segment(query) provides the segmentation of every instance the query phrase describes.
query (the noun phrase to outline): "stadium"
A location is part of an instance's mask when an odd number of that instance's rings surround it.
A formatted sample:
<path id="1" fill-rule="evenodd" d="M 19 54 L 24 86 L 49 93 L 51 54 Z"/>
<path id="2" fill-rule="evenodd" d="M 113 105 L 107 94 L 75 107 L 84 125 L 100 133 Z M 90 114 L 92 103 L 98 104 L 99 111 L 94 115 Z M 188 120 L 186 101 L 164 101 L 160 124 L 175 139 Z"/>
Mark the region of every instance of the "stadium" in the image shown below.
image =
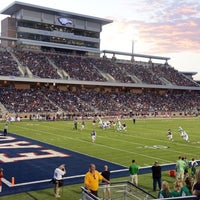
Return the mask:
<path id="1" fill-rule="evenodd" d="M 0 167 L 4 168 L 3 188 L 1 194 L 3 199 L 55 199 L 52 190 L 52 186 L 49 182 L 53 171 L 58 165 L 67 162 L 67 172 L 63 195 L 60 199 L 80 199 L 83 192 L 80 188 L 83 184 L 83 178 L 88 169 L 89 163 L 95 163 L 99 171 L 106 163 L 111 168 L 112 178 L 116 181 L 116 185 L 122 185 L 118 180 L 128 180 L 128 167 L 134 156 L 140 166 L 141 181 L 139 183 L 141 193 L 145 196 L 135 194 L 126 199 L 153 199 L 157 194 L 151 192 L 151 165 L 157 159 L 162 166 L 164 177 L 170 182 L 175 182 L 174 177 L 168 176 L 168 171 L 175 169 L 175 162 L 180 155 L 190 159 L 194 157 L 197 161 L 200 160 L 198 152 L 200 143 L 198 133 L 200 105 L 200 84 L 192 78 L 195 72 L 180 72 L 168 64 L 170 58 L 158 56 L 106 50 L 100 50 L 100 35 L 103 27 L 114 21 L 100 18 L 19 2 L 14 2 L 2 10 L 0 14 L 10 16 L 1 21 L 0 72 L 0 116 L 2 133 L 0 143 L 1 154 Z M 127 126 L 126 132 L 115 126 L 99 126 L 100 121 L 115 121 L 118 119 Z M 179 136 L 178 127 L 183 127 L 189 134 L 190 142 L 186 142 Z M 97 142 L 91 146 L 90 133 L 94 128 L 97 132 Z M 175 135 L 173 143 L 167 139 L 167 131 L 170 127 Z M 80 125 L 83 119 L 86 123 L 85 129 L 81 130 Z M 2 135 L 6 123 L 8 127 L 8 134 Z M 74 120 L 78 120 L 78 130 L 74 129 Z M 85 196 L 81 199 L 98 199 Z M 127 59 L 117 59 L 122 55 Z M 136 119 L 136 124 L 133 124 L 132 119 Z M 119 194 L 121 188 L 114 192 Z M 197 199 L 193 195 L 190 199 Z"/>

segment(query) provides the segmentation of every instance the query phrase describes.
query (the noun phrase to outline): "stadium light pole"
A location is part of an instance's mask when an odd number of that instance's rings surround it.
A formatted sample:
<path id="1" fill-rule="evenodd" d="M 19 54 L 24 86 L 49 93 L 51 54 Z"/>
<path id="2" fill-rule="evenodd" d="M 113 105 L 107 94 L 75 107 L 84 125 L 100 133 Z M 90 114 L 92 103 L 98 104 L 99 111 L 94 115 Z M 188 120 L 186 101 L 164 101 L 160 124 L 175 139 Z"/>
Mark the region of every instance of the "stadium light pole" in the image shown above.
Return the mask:
<path id="1" fill-rule="evenodd" d="M 132 40 L 132 54 L 134 54 L 134 42 L 136 41 Z"/>
<path id="2" fill-rule="evenodd" d="M 133 38 L 132 43 L 132 56 L 131 61 L 134 61 L 134 47 L 135 43 L 134 45 L 135 42 Z"/>

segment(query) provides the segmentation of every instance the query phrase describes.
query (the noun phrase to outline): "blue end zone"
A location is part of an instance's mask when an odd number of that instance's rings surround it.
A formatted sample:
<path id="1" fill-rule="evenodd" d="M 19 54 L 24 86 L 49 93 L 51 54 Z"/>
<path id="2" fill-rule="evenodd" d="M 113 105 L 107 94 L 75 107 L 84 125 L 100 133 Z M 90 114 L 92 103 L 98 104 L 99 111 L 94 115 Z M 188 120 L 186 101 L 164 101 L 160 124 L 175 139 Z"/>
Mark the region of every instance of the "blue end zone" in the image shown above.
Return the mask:
<path id="1" fill-rule="evenodd" d="M 127 169 L 123 166 L 103 160 L 99 159 L 76 152 L 33 140 L 28 138 L 9 133 L 7 136 L 0 136 L 0 165 L 4 170 L 4 175 L 3 186 L 2 190 L 1 195 L 5 195 L 9 194 L 29 191 L 52 187 L 52 183 L 49 182 L 53 175 L 54 169 L 61 164 L 66 164 L 67 172 L 64 183 L 66 185 L 74 184 L 79 183 L 83 183 L 84 176 L 88 169 L 90 163 L 94 163 L 99 171 L 103 170 L 103 165 L 108 165 L 110 170 L 113 171 L 117 170 L 121 171 L 125 170 L 125 174 L 128 175 Z M 124 173 L 113 173 L 112 178 L 124 176 Z M 15 179 L 15 183 L 13 186 L 11 182 L 13 176 Z"/>

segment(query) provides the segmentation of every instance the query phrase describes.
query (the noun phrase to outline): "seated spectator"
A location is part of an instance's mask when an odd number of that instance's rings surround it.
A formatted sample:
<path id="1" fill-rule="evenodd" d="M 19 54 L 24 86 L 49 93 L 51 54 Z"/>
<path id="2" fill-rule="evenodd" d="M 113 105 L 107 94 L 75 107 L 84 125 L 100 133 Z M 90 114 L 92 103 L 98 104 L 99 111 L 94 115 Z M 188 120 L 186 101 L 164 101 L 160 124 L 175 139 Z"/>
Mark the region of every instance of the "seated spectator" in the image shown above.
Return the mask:
<path id="1" fill-rule="evenodd" d="M 192 194 L 192 189 L 193 183 L 191 177 L 186 177 L 185 182 L 185 183 L 181 189 L 180 194 L 182 196 L 191 196 Z"/>
<path id="2" fill-rule="evenodd" d="M 176 181 L 174 184 L 174 188 L 170 193 L 169 197 L 177 197 L 181 196 L 180 192 L 182 187 L 182 182 L 180 181 Z"/>
<path id="3" fill-rule="evenodd" d="M 195 176 L 195 181 L 194 182 L 192 194 L 197 196 L 200 197 L 200 170 L 197 170 Z"/>
<path id="4" fill-rule="evenodd" d="M 167 181 L 163 181 L 162 184 L 162 189 L 159 191 L 158 196 L 159 199 L 168 198 L 170 197 L 170 192 L 169 185 Z"/>

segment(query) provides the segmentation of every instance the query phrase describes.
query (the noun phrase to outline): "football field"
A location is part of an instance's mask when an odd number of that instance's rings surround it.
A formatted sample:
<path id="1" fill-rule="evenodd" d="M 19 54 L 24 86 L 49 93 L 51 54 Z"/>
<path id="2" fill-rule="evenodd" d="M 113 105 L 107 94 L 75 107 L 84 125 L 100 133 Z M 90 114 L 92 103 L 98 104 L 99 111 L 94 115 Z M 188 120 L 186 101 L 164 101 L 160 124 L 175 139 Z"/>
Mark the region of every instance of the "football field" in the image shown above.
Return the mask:
<path id="1" fill-rule="evenodd" d="M 117 131 L 115 126 L 107 129 L 100 129 L 97 122 L 94 126 L 90 120 L 85 120 L 85 128 L 81 131 L 81 120 L 79 120 L 78 126 L 78 130 L 73 130 L 73 121 L 53 121 L 49 122 L 43 121 L 33 121 L 25 120 L 21 122 L 14 122 L 9 124 L 8 132 L 13 134 L 8 134 L 8 136 L 17 136 L 21 137 L 20 141 L 27 139 L 31 145 L 36 145 L 44 147 L 44 143 L 49 147 L 55 147 L 57 152 L 61 152 L 62 157 L 53 161 L 54 165 L 49 162 L 52 158 L 45 162 L 45 169 L 39 170 L 37 175 L 39 178 L 41 173 L 46 170 L 50 177 L 54 168 L 60 162 L 65 162 L 67 169 L 70 169 L 66 176 L 68 184 L 64 188 L 64 194 L 61 199 L 70 195 L 71 199 L 80 199 L 80 186 L 83 184 L 74 184 L 78 182 L 70 182 L 69 177 L 79 175 L 83 176 L 86 172 L 88 168 L 88 163 L 93 162 L 96 164 L 99 171 L 103 171 L 103 165 L 109 163 L 111 171 L 121 170 L 122 175 L 122 179 L 128 180 L 128 172 L 127 169 L 131 163 L 131 159 L 135 159 L 140 168 L 151 166 L 156 159 L 162 165 L 175 163 L 179 155 L 183 156 L 190 160 L 194 157 L 196 160 L 200 160 L 200 138 L 199 134 L 200 118 L 162 119 L 146 119 L 136 119 L 135 125 L 131 120 L 120 120 L 127 123 L 127 131 Z M 48 189 L 42 190 L 36 190 L 32 192 L 25 192 L 12 196 L 3 196 L 2 199 L 31 199 L 54 199 L 51 184 Z M 150 173 L 139 177 L 139 186 L 151 191 L 152 186 Z M 189 142 L 184 141 L 179 132 L 180 126 L 189 134 Z M 1 160 L 0 167 L 3 167 L 5 172 L 4 175 L 6 179 L 6 166 L 14 171 L 18 168 L 14 169 L 8 160 L 7 164 Z M 67 155 L 77 156 L 75 153 L 86 156 L 78 158 L 68 162 Z M 174 141 L 169 141 L 167 137 L 167 131 L 170 127 L 172 131 Z M 91 130 L 97 131 L 97 137 L 94 144 L 91 140 Z M 167 177 L 167 171 L 162 174 L 167 179 L 172 182 L 171 177 Z M 39 167 L 40 163 L 32 164 L 29 166 Z M 3 121 L 0 125 L 1 130 L 3 130 L 4 124 Z M 72 168 L 78 173 L 72 174 Z M 10 152 L 10 157 L 13 157 L 13 152 Z M 25 170 L 22 164 L 21 170 Z M 113 179 L 118 176 L 111 176 Z M 77 166 L 78 164 L 78 169 L 72 165 Z M 123 174 L 124 169 L 127 173 Z M 38 145 L 34 142 L 40 142 Z M 7 179 L 10 180 L 12 175 Z M 48 180 L 45 176 L 43 179 Z M 34 173 L 30 169 L 30 173 Z M 2 153 L 7 153 L 2 150 Z M 15 180 L 17 185 L 17 180 Z"/>

